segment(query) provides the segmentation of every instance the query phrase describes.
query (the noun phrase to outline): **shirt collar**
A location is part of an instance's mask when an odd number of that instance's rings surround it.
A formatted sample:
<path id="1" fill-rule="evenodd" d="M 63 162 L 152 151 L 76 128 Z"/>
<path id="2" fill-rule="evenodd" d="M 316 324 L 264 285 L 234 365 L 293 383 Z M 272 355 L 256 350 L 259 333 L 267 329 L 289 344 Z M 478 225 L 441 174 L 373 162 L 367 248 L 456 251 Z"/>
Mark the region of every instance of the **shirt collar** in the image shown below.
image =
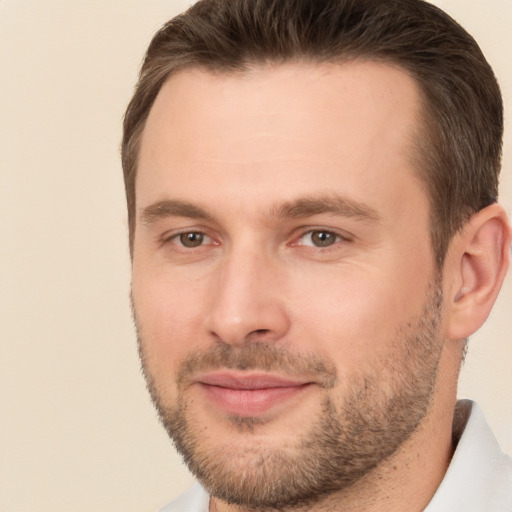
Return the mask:
<path id="1" fill-rule="evenodd" d="M 424 512 L 466 512 L 471 511 L 502 512 L 512 506 L 512 460 L 502 453 L 496 440 L 484 418 L 482 413 L 477 404 L 468 400 L 462 400 L 457 403 L 453 432 L 456 449 L 448 469 L 442 482 L 427 508 Z"/>

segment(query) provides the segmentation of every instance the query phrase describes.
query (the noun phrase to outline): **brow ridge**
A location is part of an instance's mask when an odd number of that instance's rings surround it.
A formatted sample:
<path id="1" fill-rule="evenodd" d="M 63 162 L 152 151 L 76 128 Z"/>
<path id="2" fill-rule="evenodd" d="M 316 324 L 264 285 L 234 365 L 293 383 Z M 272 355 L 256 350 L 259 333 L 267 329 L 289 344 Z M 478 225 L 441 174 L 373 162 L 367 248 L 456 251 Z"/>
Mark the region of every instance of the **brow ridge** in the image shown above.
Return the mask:
<path id="1" fill-rule="evenodd" d="M 376 210 L 370 206 L 338 194 L 323 195 L 299 198 L 271 208 L 271 216 L 283 219 L 304 218 L 324 214 L 329 214 L 365 220 L 379 221 L 380 217 Z M 140 216 L 142 224 L 151 225 L 161 219 L 174 216 L 202 220 L 213 221 L 213 216 L 204 209 L 190 202 L 176 199 L 166 199 L 154 203 L 142 209 Z"/>

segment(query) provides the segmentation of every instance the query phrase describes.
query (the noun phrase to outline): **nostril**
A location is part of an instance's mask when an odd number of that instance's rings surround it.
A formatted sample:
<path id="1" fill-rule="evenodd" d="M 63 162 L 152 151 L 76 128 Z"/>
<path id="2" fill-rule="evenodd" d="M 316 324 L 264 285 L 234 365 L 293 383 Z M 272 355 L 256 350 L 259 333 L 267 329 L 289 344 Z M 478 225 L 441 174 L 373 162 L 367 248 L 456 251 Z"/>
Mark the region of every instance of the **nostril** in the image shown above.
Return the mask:
<path id="1" fill-rule="evenodd" d="M 269 333 L 270 331 L 267 329 L 257 329 L 252 332 L 252 334 L 260 335 L 264 335 Z"/>
<path id="2" fill-rule="evenodd" d="M 272 334 L 272 329 L 257 329 L 252 331 L 244 338 L 244 342 L 247 343 L 259 342 L 270 341 Z"/>

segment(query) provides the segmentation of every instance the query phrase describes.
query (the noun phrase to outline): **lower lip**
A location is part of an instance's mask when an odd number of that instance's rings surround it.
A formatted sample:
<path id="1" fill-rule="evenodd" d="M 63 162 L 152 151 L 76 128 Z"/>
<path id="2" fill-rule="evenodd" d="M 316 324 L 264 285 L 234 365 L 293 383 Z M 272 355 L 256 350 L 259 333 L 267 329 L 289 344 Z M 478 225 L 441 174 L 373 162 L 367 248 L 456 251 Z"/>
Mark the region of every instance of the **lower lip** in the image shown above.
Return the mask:
<path id="1" fill-rule="evenodd" d="M 306 384 L 295 386 L 257 389 L 236 389 L 204 384 L 201 385 L 208 398 L 227 414 L 247 417 L 251 417 L 263 414 L 279 404 L 294 398 L 303 393 L 311 384 Z"/>

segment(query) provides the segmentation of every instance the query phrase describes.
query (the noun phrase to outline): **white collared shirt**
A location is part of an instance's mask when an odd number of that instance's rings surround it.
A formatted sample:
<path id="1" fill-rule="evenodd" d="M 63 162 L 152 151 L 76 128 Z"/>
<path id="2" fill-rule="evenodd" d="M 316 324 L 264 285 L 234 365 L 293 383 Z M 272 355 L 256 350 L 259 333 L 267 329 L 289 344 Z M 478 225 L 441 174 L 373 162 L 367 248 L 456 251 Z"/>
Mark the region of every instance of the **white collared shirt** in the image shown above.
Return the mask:
<path id="1" fill-rule="evenodd" d="M 462 400 L 457 403 L 454 437 L 458 441 L 452 460 L 441 484 L 424 512 L 512 512 L 512 459 L 502 452 L 481 411 L 477 404 L 468 400 Z M 196 484 L 186 492 L 160 510 L 160 512 L 208 512 L 209 496 L 200 485 Z"/>

